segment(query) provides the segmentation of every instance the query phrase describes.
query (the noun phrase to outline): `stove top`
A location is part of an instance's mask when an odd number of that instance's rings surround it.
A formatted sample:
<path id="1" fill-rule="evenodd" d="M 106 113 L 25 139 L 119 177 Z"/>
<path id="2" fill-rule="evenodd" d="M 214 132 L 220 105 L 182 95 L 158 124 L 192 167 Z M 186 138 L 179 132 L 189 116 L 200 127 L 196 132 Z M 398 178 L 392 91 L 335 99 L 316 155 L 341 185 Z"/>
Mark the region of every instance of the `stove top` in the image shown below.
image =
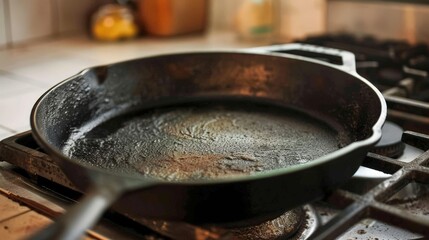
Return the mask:
<path id="1" fill-rule="evenodd" d="M 344 34 L 340 35 L 329 35 L 315 36 L 297 41 L 297 42 L 317 45 L 345 50 L 355 53 L 357 73 L 372 82 L 383 94 L 386 100 L 388 107 L 388 120 L 400 125 L 404 129 L 429 134 L 429 47 L 425 44 L 421 44 L 411 45 L 406 42 L 394 40 L 395 41 L 378 40 L 370 36 L 358 38 L 351 35 Z M 320 59 L 334 63 L 339 59 Z"/>
<path id="2" fill-rule="evenodd" d="M 383 239 L 392 239 L 401 235 L 400 239 L 420 239 L 424 236 L 429 236 L 429 152 L 423 152 L 429 149 L 429 136 L 413 132 L 405 132 L 402 137 L 402 141 L 410 148 L 420 149 L 421 154 L 411 160 L 398 160 L 373 153 L 369 153 L 364 161 L 363 166 L 374 171 L 382 171 L 386 175 L 370 183 L 366 182 L 365 177 L 358 174 L 347 184 L 320 201 L 289 211 L 275 219 L 256 226 L 238 228 L 233 226 L 196 226 L 186 223 L 159 221 L 144 219 L 131 219 L 117 212 L 109 212 L 103 220 L 111 222 L 119 229 L 129 229 L 132 233 L 125 231 L 111 232 L 99 231 L 106 237 L 117 234 L 124 238 L 175 239 L 305 239 L 311 235 L 316 239 L 331 239 L 338 236 L 342 239 L 368 239 L 368 237 Z M 0 143 L 0 160 L 9 162 L 15 176 L 33 187 L 42 188 L 42 192 L 52 197 L 62 199 L 69 203 L 74 201 L 81 195 L 53 161 L 37 146 L 29 131 L 6 139 Z M 39 203 L 24 194 L 15 197 L 17 201 L 29 204 L 35 209 L 53 217 L 60 213 L 52 213 L 55 203 L 46 204 L 46 201 Z"/>
<path id="3" fill-rule="evenodd" d="M 364 177 L 356 175 L 348 184 L 341 189 L 337 190 L 322 200 L 288 212 L 278 218 L 257 226 L 242 228 L 211 226 L 195 226 L 185 223 L 177 223 L 144 219 L 129 219 L 119 213 L 112 212 L 107 215 L 107 219 L 114 222 L 118 228 L 129 227 L 134 230 L 133 236 L 144 237 L 153 237 L 157 239 L 231 239 L 285 239 L 306 239 L 315 232 L 314 239 L 331 239 L 338 236 L 342 239 L 348 239 L 352 236 L 361 237 L 351 239 L 365 239 L 369 236 L 374 238 L 385 239 L 401 236 L 400 239 L 419 239 L 429 235 L 429 182 L 429 152 L 422 152 L 417 158 L 407 162 L 397 160 L 370 152 L 362 165 L 368 168 L 384 172 L 387 176 L 379 179 L 370 186 L 366 183 L 356 183 L 356 181 L 365 181 Z M 21 134 L 3 140 L 0 145 L 0 160 L 9 162 L 14 166 L 25 170 L 25 172 L 18 170 L 19 178 L 24 178 L 48 192 L 54 191 L 58 198 L 65 196 L 73 201 L 81 195 L 55 163 L 37 146 L 29 131 Z M 404 132 L 402 139 L 409 147 L 413 146 L 417 149 L 425 150 L 429 149 L 429 136 L 412 132 Z M 32 206 L 48 215 L 53 213 L 46 209 L 46 203 L 36 204 L 31 200 L 21 196 L 16 199 L 26 204 L 30 201 Z"/>
<path id="4" fill-rule="evenodd" d="M 298 42 L 319 45 L 351 51 L 356 54 L 357 72 L 375 84 L 383 93 L 388 105 L 388 121 L 383 130 L 383 139 L 373 151 L 367 155 L 362 166 L 351 180 L 343 187 L 329 194 L 323 199 L 287 212 L 276 218 L 258 225 L 249 227 L 223 226 L 197 226 L 181 222 L 156 221 L 147 219 L 132 219 L 119 212 L 109 211 L 91 233 L 91 237 L 98 239 L 112 238 L 131 239 L 295 239 L 332 239 L 336 238 L 343 239 L 424 239 L 429 236 L 429 150 L 429 107 L 429 51 L 426 45 L 412 45 L 396 41 L 379 41 L 370 37 L 358 39 L 348 35 L 327 35 L 308 38 Z M 36 143 L 28 131 L 0 141 L 0 161 L 9 163 L 1 163 L 0 176 L 13 184 L 0 187 L 8 196 L 51 217 L 57 216 L 71 203 L 78 199 L 81 195 L 56 164 Z M 340 64 L 338 59 L 327 58 L 322 60 Z M 44 198 L 34 197 L 34 188 Z M 18 189 L 19 194 L 7 194 Z"/>

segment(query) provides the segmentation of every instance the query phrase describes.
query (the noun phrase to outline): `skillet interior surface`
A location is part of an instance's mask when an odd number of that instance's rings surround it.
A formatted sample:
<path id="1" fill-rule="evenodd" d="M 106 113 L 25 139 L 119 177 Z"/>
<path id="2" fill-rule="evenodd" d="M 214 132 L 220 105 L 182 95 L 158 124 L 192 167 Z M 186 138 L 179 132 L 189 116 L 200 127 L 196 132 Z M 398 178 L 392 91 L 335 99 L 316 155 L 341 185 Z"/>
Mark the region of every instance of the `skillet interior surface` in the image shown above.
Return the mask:
<path id="1" fill-rule="evenodd" d="M 382 109 L 380 98 L 369 85 L 352 75 L 329 66 L 298 59 L 250 53 L 218 52 L 214 53 L 194 53 L 149 57 L 85 70 L 51 89 L 35 104 L 32 127 L 39 142 L 64 164 L 92 165 L 91 172 L 106 171 L 122 177 L 143 173 L 173 180 L 190 179 L 202 177 L 211 178 L 239 173 L 248 174 L 278 168 L 273 162 L 283 162 L 283 155 L 288 157 L 281 166 L 288 166 L 311 160 L 336 150 L 341 146 L 373 137 L 372 127 L 380 120 Z M 140 163 L 146 163 L 150 166 L 170 163 L 184 155 L 191 160 L 203 156 L 206 162 L 215 163 L 215 168 L 221 168 L 217 173 L 204 175 L 198 171 L 178 176 L 173 176 L 181 161 L 166 172 L 162 167 L 152 172 Z M 219 104 L 201 106 L 181 106 L 179 111 L 174 107 L 153 111 L 161 106 L 170 106 L 178 103 L 195 102 L 194 100 L 233 99 L 239 102 L 260 102 L 281 107 L 268 108 L 264 106 L 250 106 L 246 104 L 220 104 L 224 109 L 219 111 Z M 169 119 L 174 115 L 181 116 L 167 127 L 152 119 L 156 115 L 163 119 Z M 85 186 L 89 177 L 82 171 L 74 180 L 80 186 Z M 271 149 L 264 151 L 266 143 L 272 144 Z M 284 109 L 296 109 L 304 115 Z M 69 166 L 71 176 L 75 173 L 74 168 Z M 122 168 L 117 167 L 123 162 L 128 164 Z M 85 153 L 90 153 L 92 158 L 84 157 Z M 210 134 L 200 131 L 209 128 Z M 245 119 L 234 123 L 234 118 Z M 222 119 L 211 123 L 212 118 Z M 320 120 L 310 120 L 309 115 Z M 305 141 L 292 143 L 300 138 Z M 232 133 L 237 134 L 236 139 L 231 137 Z M 117 157 L 107 160 L 108 155 Z M 123 137 L 129 133 L 134 137 Z M 216 141 L 210 140 L 211 133 Z M 196 147 L 197 139 L 201 147 Z M 228 142 L 231 146 L 221 146 Z M 231 163 L 231 167 L 221 169 Z M 239 165 L 238 171 L 233 170 Z M 286 150 L 292 147 L 296 150 Z M 150 131 L 143 131 L 145 127 Z"/>
<path id="2" fill-rule="evenodd" d="M 305 163 L 334 151 L 350 142 L 346 136 L 341 136 L 345 131 L 341 129 L 334 129 L 321 121 L 293 110 L 282 107 L 248 101 L 222 101 L 214 99 L 199 102 L 149 109 L 108 118 L 96 124 L 88 123 L 73 132 L 63 148 L 64 153 L 72 158 L 79 159 L 83 164 L 95 166 L 110 171 L 123 174 L 143 175 L 166 180 L 187 180 L 212 179 L 240 175 L 249 175 L 259 172 Z"/>
<path id="3" fill-rule="evenodd" d="M 346 182 L 358 168 L 369 149 L 381 136 L 380 129 L 386 114 L 386 107 L 381 94 L 369 83 L 355 74 L 315 61 L 289 57 L 241 52 L 206 52 L 156 56 L 87 69 L 52 88 L 36 103 L 32 113 L 32 130 L 36 140 L 58 163 L 64 172 L 77 187 L 86 193 L 93 186 L 107 187 L 118 182 L 127 184 L 142 183 L 152 179 L 141 177 L 143 172 L 178 181 L 158 180 L 150 187 L 126 191 L 113 208 L 130 216 L 198 223 L 251 222 L 261 222 L 317 198 Z M 229 177 L 238 172 L 230 167 L 215 174 L 211 171 L 206 175 L 197 171 L 182 175 L 174 175 L 180 163 L 171 167 L 172 171 L 159 168 L 151 173 L 140 164 L 131 165 L 119 171 L 115 170 L 118 162 L 144 158 L 149 166 L 181 158 L 180 153 L 203 156 L 221 168 L 229 161 L 241 167 L 237 177 Z M 123 132 L 133 136 L 120 139 L 128 140 L 127 147 L 140 150 L 126 153 L 108 137 L 120 136 Z M 78 145 L 100 158 L 91 164 L 85 158 L 69 157 L 74 154 L 79 155 L 78 147 L 73 150 L 73 145 Z M 275 162 L 284 160 L 276 154 L 288 157 L 287 166 L 280 169 L 269 170 Z M 98 148 L 110 151 L 124 159 L 104 159 Z M 150 137 L 154 145 L 145 150 L 137 144 L 150 144 Z M 271 144 L 272 151 L 264 151 L 266 143 Z M 322 141 L 323 148 L 313 142 L 317 138 Z M 292 141 L 298 138 L 305 139 L 306 144 Z M 175 146 L 173 141 L 177 141 L 177 156 L 173 155 Z M 300 148 L 299 151 L 287 151 L 289 147 Z M 302 152 L 314 154 L 295 157 Z M 197 100 L 205 103 L 187 105 Z M 193 146 L 198 139 L 202 147 Z M 240 139 L 231 138 L 232 134 L 238 135 Z M 157 157 L 156 152 L 162 153 L 163 158 Z M 222 142 L 228 142 L 230 146 L 222 146 Z M 199 177 L 211 179 L 198 181 Z M 175 114 L 182 117 L 171 119 Z M 338 150 L 338 145 L 347 144 Z M 301 159 L 310 160 L 301 164 Z M 150 120 L 155 116 L 159 121 Z M 269 139 L 266 134 L 274 134 Z M 285 136 L 288 141 L 280 141 Z M 98 145 L 91 149 L 90 144 Z M 252 153 L 247 156 L 239 153 Z M 311 159 L 322 154 L 321 158 Z M 131 177 L 137 173 L 139 178 Z M 191 179 L 183 182 L 179 179 Z M 243 121 L 232 121 L 238 118 Z"/>

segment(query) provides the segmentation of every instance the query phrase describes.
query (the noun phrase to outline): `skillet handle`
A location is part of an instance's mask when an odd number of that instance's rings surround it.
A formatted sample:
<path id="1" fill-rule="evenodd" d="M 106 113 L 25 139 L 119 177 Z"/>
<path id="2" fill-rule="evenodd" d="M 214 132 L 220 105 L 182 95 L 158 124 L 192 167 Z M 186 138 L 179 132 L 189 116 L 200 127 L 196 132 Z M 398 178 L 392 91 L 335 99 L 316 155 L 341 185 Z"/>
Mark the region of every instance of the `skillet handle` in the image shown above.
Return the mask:
<path id="1" fill-rule="evenodd" d="M 54 223 L 43 229 L 28 239 L 35 240 L 58 239 L 65 240 L 72 240 L 79 239 L 86 230 L 94 225 L 108 207 L 121 195 L 121 191 L 118 189 L 103 187 L 95 187 L 85 195 L 81 201 L 72 207 L 63 215 L 56 219 Z"/>
<path id="2" fill-rule="evenodd" d="M 290 44 L 273 45 L 271 46 L 259 47 L 248 49 L 252 52 L 266 53 L 268 52 L 288 54 L 297 55 L 307 60 L 314 61 L 321 61 L 333 67 L 341 69 L 350 73 L 356 73 L 356 68 L 355 57 L 353 53 L 346 51 L 325 47 L 307 44 L 292 43 Z"/>

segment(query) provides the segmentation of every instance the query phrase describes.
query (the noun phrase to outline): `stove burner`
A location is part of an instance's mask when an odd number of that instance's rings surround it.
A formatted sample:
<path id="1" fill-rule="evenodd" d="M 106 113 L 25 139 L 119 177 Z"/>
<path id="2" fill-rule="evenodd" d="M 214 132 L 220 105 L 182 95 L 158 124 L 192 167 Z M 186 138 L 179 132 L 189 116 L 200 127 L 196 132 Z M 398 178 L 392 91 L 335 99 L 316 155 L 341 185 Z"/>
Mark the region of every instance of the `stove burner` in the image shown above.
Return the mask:
<path id="1" fill-rule="evenodd" d="M 258 239 L 284 239 L 301 240 L 308 239 L 313 234 L 320 224 L 318 215 L 313 207 L 309 205 L 304 205 L 304 206 L 288 211 L 282 215 L 272 220 L 254 226 L 230 228 L 225 229 L 232 238 L 233 239 L 251 239 L 249 240 Z"/>
<path id="2" fill-rule="evenodd" d="M 375 153 L 392 158 L 396 158 L 400 157 L 403 153 L 405 148 L 405 144 L 401 141 L 401 137 L 403 132 L 402 128 L 396 124 L 388 121 L 386 121 L 382 129 L 382 138 L 371 151 L 371 152 Z"/>
<path id="3" fill-rule="evenodd" d="M 251 240 L 255 239 L 282 239 L 289 238 L 299 230 L 304 221 L 305 211 L 301 208 L 297 208 L 287 212 L 280 216 L 272 220 L 253 226 L 236 228 L 232 228 L 228 229 L 234 239 L 247 239 Z"/>
<path id="4" fill-rule="evenodd" d="M 213 225 L 197 226 L 181 222 L 173 222 L 158 220 L 151 220 L 143 219 L 142 223 L 147 227 L 162 235 L 175 239 L 187 239 L 191 240 L 210 239 L 232 239 L 236 240 L 245 239 L 280 239 L 303 240 L 308 239 L 313 234 L 320 224 L 319 218 L 314 208 L 308 204 L 304 206 L 288 211 L 276 218 L 256 225 L 243 227 L 237 227 L 233 225 Z"/>

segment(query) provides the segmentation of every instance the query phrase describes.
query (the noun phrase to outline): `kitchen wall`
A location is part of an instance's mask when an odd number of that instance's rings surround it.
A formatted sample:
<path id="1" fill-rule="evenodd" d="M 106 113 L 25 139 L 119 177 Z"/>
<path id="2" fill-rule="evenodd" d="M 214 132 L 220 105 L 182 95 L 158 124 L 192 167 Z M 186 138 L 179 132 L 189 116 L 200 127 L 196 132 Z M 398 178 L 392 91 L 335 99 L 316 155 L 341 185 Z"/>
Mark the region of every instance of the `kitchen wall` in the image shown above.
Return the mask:
<path id="1" fill-rule="evenodd" d="M 291 0 L 274 0 L 274 10 L 278 16 L 276 20 L 277 28 L 277 36 L 279 41 L 284 41 L 301 38 L 307 35 L 324 33 L 326 29 L 326 16 L 327 0 L 307 0 L 303 1 Z M 217 30 L 230 30 L 234 28 L 234 18 L 235 14 L 244 0 L 211 0 L 210 16 L 211 28 Z"/>
<path id="2" fill-rule="evenodd" d="M 291 0 L 278 0 L 279 5 L 279 42 L 297 39 L 310 35 L 318 34 L 327 32 L 332 33 L 348 33 L 358 36 L 364 36 L 369 35 L 381 39 L 390 39 L 405 40 L 411 43 L 425 42 L 429 44 L 429 29 L 427 26 L 429 23 L 429 1 L 399 1 L 337 0 L 307 0 L 303 1 Z M 212 27 L 219 29 L 226 29 L 233 27 L 233 17 L 243 0 L 214 0 L 212 3 Z"/>
<path id="3" fill-rule="evenodd" d="M 412 43 L 419 42 L 429 42 L 429 31 L 426 25 L 429 21 L 429 4 L 414 4 L 399 2 L 377 1 L 325 0 L 307 0 L 303 1 L 289 0 L 272 0 L 276 4 L 274 10 L 277 15 L 276 21 L 277 25 L 276 38 L 272 42 L 283 42 L 321 33 L 328 31 L 333 33 L 348 32 L 359 36 L 372 35 L 382 39 L 403 39 Z M 13 47 L 45 40 L 51 38 L 85 32 L 90 13 L 100 4 L 113 1 L 105 0 L 0 0 L 0 49 Z M 209 0 L 209 31 L 216 31 L 235 30 L 234 18 L 239 8 L 245 0 Z"/>
<path id="4" fill-rule="evenodd" d="M 0 0 L 0 49 L 33 41 L 43 40 L 50 37 L 69 34 L 84 31 L 86 24 L 88 12 L 103 1 L 99 0 Z"/>
<path id="5" fill-rule="evenodd" d="M 332 33 L 347 32 L 357 35 L 372 35 L 382 39 L 404 39 L 412 43 L 421 41 L 429 42 L 429 30 L 426 26 L 429 21 L 429 5 L 382 1 L 321 0 L 307 0 L 303 1 L 289 0 L 272 0 L 276 3 L 277 19 L 277 29 L 275 41 L 282 42 L 322 33 L 327 31 Z M 54 37 L 74 34 L 86 30 L 89 13 L 100 4 L 112 1 L 113 0 L 0 0 L 0 49 L 17 46 L 48 39 Z M 244 0 L 210 0 L 209 31 L 234 31 L 234 17 Z"/>
<path id="6" fill-rule="evenodd" d="M 84 31 L 89 12 L 99 4 L 109 2 L 109 0 L 0 0 L 0 49 L 40 41 L 53 37 L 71 34 Z M 304 1 L 288 0 L 274 0 L 279 8 L 275 9 L 278 15 L 278 33 L 284 39 L 301 37 L 309 33 L 318 33 L 325 30 L 325 25 L 326 0 L 308 0 Z M 215 31 L 234 30 L 234 17 L 243 0 L 210 0 L 209 25 L 209 29 Z"/>
<path id="7" fill-rule="evenodd" d="M 347 32 L 357 35 L 372 35 L 382 39 L 404 39 L 412 43 L 423 41 L 429 43 L 429 30 L 426 26 L 429 21 L 429 5 L 382 1 L 319 0 L 307 0 L 303 1 L 289 0 L 273 0 L 276 4 L 277 24 L 276 41 L 281 42 L 297 39 L 310 35 L 323 33 L 327 31 L 332 33 Z M 106 0 L 0 0 L 0 49 L 3 49 L 44 40 L 54 37 L 63 36 L 85 32 L 89 15 L 98 5 L 112 1 Z M 235 25 L 234 20 L 237 11 L 245 0 L 209 0 L 209 31 L 215 31 L 234 30 Z"/>
<path id="8" fill-rule="evenodd" d="M 405 40 L 411 43 L 424 42 L 429 43 L 429 29 L 427 26 L 429 22 L 429 4 L 415 4 L 403 2 L 371 1 L 357 1 L 331 0 L 328 5 L 327 24 L 327 31 L 334 33 L 346 32 L 358 36 L 362 36 L 369 35 L 374 36 L 380 39 L 398 39 Z"/>

